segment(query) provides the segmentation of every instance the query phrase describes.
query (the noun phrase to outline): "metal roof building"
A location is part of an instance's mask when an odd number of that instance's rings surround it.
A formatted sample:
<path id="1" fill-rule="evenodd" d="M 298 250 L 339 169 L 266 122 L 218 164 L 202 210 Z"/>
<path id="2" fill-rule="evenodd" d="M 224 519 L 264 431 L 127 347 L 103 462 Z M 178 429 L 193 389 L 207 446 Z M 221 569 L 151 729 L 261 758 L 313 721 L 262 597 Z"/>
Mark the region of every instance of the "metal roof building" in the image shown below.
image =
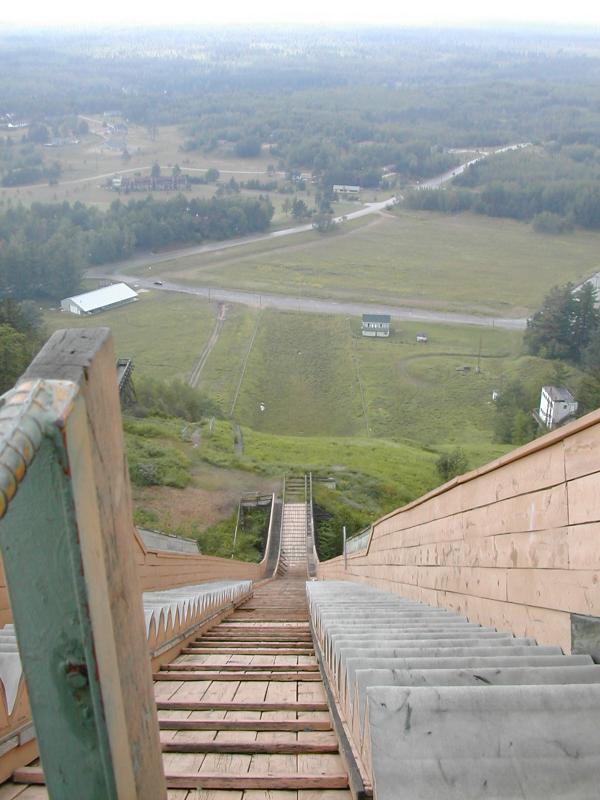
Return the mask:
<path id="1" fill-rule="evenodd" d="M 66 298 L 61 301 L 61 309 L 77 315 L 88 315 L 102 312 L 137 300 L 138 294 L 125 283 L 118 283 L 79 295 Z"/>

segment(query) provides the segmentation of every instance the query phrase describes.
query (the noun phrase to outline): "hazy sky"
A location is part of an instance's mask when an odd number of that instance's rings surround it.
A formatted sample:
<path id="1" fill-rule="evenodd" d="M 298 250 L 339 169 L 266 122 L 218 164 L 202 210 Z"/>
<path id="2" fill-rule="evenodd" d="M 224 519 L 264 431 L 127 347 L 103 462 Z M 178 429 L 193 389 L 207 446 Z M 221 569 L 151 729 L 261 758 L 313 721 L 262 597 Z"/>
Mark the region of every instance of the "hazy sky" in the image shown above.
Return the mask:
<path id="1" fill-rule="evenodd" d="M 23 2 L 0 0 L 0 22 L 15 25 L 89 25 L 126 24 L 163 25 L 227 23 L 274 23 L 410 25 L 518 22 L 525 23 L 586 24 L 600 26 L 600 3 L 596 0 L 562 2 L 537 0 L 504 0 L 495 4 L 479 0 L 423 0 L 419 2 L 404 2 L 400 0 L 381 0 L 377 3 L 354 0 L 328 0 L 297 0 L 293 3 L 279 0 L 226 0 L 220 3 L 209 0 L 172 0 L 162 3 L 145 0 L 49 0 L 27 0 Z"/>

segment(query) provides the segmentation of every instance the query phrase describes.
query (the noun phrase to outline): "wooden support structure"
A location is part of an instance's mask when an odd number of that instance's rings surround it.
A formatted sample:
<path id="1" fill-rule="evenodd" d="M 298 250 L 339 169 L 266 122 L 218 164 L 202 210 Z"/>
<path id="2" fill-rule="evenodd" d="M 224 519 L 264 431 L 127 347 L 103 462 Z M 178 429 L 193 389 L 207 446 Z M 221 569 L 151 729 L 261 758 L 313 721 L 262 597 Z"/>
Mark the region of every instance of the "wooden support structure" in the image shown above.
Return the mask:
<path id="1" fill-rule="evenodd" d="M 133 549 L 131 497 L 123 441 L 112 339 L 107 328 L 55 332 L 0 409 L 0 542 L 21 657 L 46 780 L 51 796 L 95 800 L 126 799 L 163 800 L 166 795 L 141 600 Z"/>

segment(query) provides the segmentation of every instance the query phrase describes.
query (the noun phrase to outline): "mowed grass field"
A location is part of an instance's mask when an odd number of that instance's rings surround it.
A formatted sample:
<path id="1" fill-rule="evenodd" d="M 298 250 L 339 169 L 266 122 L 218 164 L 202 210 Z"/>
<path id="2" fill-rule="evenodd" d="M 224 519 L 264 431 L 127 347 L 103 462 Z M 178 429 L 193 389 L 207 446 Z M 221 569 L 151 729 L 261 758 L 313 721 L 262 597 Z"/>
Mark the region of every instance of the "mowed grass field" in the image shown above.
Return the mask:
<path id="1" fill-rule="evenodd" d="M 81 318 L 65 312 L 50 311 L 45 314 L 45 324 L 49 333 L 61 328 L 77 328 L 110 327 L 113 333 L 116 356 L 121 357 L 133 357 L 135 374 L 162 379 L 187 378 L 195 361 L 200 354 L 215 324 L 216 307 L 202 299 L 191 296 L 152 291 L 141 293 L 137 302 L 100 314 Z"/>
<path id="2" fill-rule="evenodd" d="M 442 325 L 427 326 L 428 344 L 416 344 L 416 333 L 424 328 L 416 323 L 397 324 L 390 339 L 362 338 L 358 319 L 266 311 L 262 314 L 234 415 L 243 424 L 256 431 L 299 436 L 342 436 L 392 440 L 437 451 L 457 446 L 464 447 L 477 465 L 504 452 L 507 448 L 493 443 L 494 405 L 491 398 L 493 389 L 500 391 L 520 370 L 520 334 L 503 330 Z M 527 374 L 546 381 L 553 372 L 544 360 L 527 358 Z M 456 371 L 467 365 L 469 372 Z"/>
<path id="3" fill-rule="evenodd" d="M 224 413 L 250 431 L 275 437 L 306 438 L 331 437 L 409 444 L 433 453 L 459 446 L 466 450 L 473 467 L 510 449 L 493 442 L 494 407 L 492 392 L 502 390 L 516 376 L 539 385 L 552 381 L 553 367 L 549 362 L 521 355 L 521 334 L 499 329 L 395 322 L 390 339 L 362 338 L 359 318 L 262 310 L 227 304 L 222 331 L 201 373 L 198 389 L 216 401 Z M 196 297 L 162 292 L 146 292 L 135 304 L 84 319 L 58 312 L 47 312 L 47 328 L 111 326 L 117 355 L 134 357 L 135 375 L 186 379 L 212 333 L 218 306 Z M 416 332 L 424 330 L 429 337 L 428 344 L 417 344 Z"/>
<path id="4" fill-rule="evenodd" d="M 206 254 L 174 260 L 163 266 L 171 279 L 192 284 L 218 286 L 254 291 L 425 307 L 502 316 L 525 316 L 539 306 L 550 287 L 570 281 L 579 282 L 600 269 L 600 234 L 582 231 L 566 236 L 550 236 L 537 233 L 529 226 L 518 222 L 466 214 L 453 216 L 423 212 L 400 210 L 360 220 L 360 224 L 340 228 L 335 235 L 302 234 L 262 245 L 257 243 L 228 252 Z"/>
<path id="5" fill-rule="evenodd" d="M 302 435 L 351 436 L 367 434 L 361 403 L 359 387 L 355 371 L 347 321 L 341 317 L 312 316 L 298 313 L 279 313 L 267 310 L 261 316 L 255 341 L 250 354 L 235 413 L 244 424 L 255 429 L 272 433 Z"/>

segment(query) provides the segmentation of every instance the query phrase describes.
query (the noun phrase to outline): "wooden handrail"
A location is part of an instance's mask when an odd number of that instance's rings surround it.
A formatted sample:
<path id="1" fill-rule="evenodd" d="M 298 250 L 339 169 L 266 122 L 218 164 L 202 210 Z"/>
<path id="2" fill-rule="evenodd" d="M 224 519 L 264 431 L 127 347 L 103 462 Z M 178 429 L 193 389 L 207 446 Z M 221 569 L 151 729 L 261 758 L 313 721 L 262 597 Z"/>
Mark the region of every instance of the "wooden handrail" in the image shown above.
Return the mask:
<path id="1" fill-rule="evenodd" d="M 28 686 L 31 707 L 50 795 L 54 797 L 164 799 L 166 795 L 141 600 L 133 548 L 131 496 L 124 449 L 112 338 L 107 328 L 55 332 L 0 408 L 0 541 L 21 659 Z"/>

